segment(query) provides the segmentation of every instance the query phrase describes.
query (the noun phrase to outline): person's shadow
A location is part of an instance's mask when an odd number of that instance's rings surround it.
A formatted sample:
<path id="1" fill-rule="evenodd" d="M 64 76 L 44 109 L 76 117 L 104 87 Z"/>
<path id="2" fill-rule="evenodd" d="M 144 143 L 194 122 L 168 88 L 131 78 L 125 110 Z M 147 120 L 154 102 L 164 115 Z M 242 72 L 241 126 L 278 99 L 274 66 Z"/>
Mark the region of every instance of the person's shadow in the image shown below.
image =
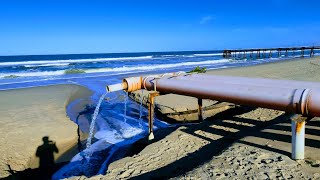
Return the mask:
<path id="1" fill-rule="evenodd" d="M 54 157 L 54 153 L 58 153 L 59 151 L 55 143 L 56 142 L 51 141 L 48 136 L 46 136 L 42 138 L 43 142 L 43 144 L 38 147 L 36 152 L 36 156 L 39 157 L 39 169 L 44 173 L 50 173 L 50 172 L 55 166 Z"/>

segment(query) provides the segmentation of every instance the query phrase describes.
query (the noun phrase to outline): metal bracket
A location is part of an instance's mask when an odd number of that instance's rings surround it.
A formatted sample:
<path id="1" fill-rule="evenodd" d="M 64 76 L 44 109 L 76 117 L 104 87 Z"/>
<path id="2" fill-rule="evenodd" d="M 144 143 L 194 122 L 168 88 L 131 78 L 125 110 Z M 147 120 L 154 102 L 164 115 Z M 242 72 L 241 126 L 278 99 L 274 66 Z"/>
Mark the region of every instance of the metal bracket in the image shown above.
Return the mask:
<path id="1" fill-rule="evenodd" d="M 153 140 L 154 138 L 153 129 L 154 113 L 154 99 L 155 97 L 160 95 L 160 93 L 155 91 L 149 93 L 148 111 L 148 117 L 149 131 L 148 140 Z"/>

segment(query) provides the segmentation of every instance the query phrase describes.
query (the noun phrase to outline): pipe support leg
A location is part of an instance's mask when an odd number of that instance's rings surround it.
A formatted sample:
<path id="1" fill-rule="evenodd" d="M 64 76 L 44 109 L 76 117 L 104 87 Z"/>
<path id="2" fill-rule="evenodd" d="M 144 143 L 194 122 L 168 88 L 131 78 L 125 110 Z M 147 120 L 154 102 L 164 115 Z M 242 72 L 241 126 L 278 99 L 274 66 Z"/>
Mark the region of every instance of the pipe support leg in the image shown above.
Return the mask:
<path id="1" fill-rule="evenodd" d="M 153 129 L 154 113 L 154 99 L 155 97 L 160 95 L 159 92 L 151 92 L 150 94 L 149 92 L 149 96 L 148 111 L 148 119 L 149 131 L 148 140 L 153 140 L 154 138 Z"/>
<path id="2" fill-rule="evenodd" d="M 305 145 L 305 120 L 307 119 L 298 115 L 294 115 L 291 119 L 292 138 L 292 159 L 297 160 L 304 159 Z"/>
<path id="3" fill-rule="evenodd" d="M 202 105 L 203 107 L 202 103 L 203 105 L 203 100 L 200 98 L 198 98 L 198 119 L 199 121 L 203 121 L 203 112 Z"/>

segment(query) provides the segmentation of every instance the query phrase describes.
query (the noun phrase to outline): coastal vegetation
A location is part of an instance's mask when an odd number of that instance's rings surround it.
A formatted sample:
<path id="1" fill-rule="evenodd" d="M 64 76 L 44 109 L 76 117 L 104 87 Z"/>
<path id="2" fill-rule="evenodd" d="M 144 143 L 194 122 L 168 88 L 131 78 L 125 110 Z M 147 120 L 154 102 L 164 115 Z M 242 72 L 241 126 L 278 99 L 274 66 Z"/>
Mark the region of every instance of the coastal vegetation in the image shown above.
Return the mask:
<path id="1" fill-rule="evenodd" d="M 13 75 L 7 75 L 9 76 L 5 76 L 3 77 L 8 79 L 11 78 L 17 78 L 21 76 Z"/>
<path id="2" fill-rule="evenodd" d="M 188 73 L 205 73 L 206 72 L 206 68 L 204 67 L 202 67 L 202 68 L 198 66 L 196 67 L 192 70 L 187 72 Z"/>

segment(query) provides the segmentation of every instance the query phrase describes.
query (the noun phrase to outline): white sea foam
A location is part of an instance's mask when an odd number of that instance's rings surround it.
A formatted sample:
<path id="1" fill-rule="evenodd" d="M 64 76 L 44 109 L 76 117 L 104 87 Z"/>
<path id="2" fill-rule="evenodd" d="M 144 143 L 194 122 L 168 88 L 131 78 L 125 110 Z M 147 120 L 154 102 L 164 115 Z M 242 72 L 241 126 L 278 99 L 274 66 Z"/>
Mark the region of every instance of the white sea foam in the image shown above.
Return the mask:
<path id="1" fill-rule="evenodd" d="M 56 66 L 67 66 L 71 63 L 50 63 L 48 64 L 42 64 L 28 65 L 24 65 L 24 67 L 41 67 Z"/>
<path id="2" fill-rule="evenodd" d="M 52 64 L 65 63 L 63 64 L 70 63 L 75 63 L 94 62 L 102 62 L 107 61 L 126 60 L 140 60 L 151 59 L 154 57 L 152 56 L 141 56 L 139 57 L 128 57 L 110 58 L 106 58 L 88 59 L 79 59 L 61 60 L 52 60 L 34 61 L 30 61 L 12 62 L 0 62 L 0 66 L 20 65 L 33 65 L 48 64 Z"/>
<path id="3" fill-rule="evenodd" d="M 115 68 L 102 68 L 98 69 L 86 70 L 87 73 L 102 72 L 115 72 L 128 71 L 145 70 L 164 69 L 173 68 L 183 66 L 205 65 L 216 64 L 229 62 L 231 60 L 225 59 L 223 59 L 219 60 L 213 60 L 194 62 L 187 62 L 172 64 L 165 64 L 155 65 L 139 66 L 125 67 L 127 66 Z"/>
<path id="4" fill-rule="evenodd" d="M 164 64 L 154 65 L 136 66 L 132 66 L 128 67 L 126 66 L 115 68 L 109 68 L 89 69 L 85 70 L 86 73 L 92 73 L 113 72 L 134 72 L 143 70 L 145 71 L 159 69 L 166 69 L 184 66 L 206 65 L 216 64 L 229 62 L 230 60 L 226 59 L 223 59 L 219 60 L 211 60 L 205 61 L 191 62 L 187 62 L 172 64 Z M 56 71 L 51 71 L 31 72 L 10 73 L 0 73 L 0 78 L 4 78 L 6 76 L 14 75 L 22 77 L 41 76 L 54 76 L 66 74 L 64 70 L 58 70 Z"/>
<path id="5" fill-rule="evenodd" d="M 21 77 L 25 77 L 42 76 L 50 76 L 63 75 L 65 71 L 63 70 L 59 70 L 57 71 L 49 71 L 33 72 L 26 72 L 10 73 L 0 73 L 0 78 L 3 78 L 7 76 L 14 75 Z"/>
<path id="6" fill-rule="evenodd" d="M 161 55 L 161 57 L 177 57 L 182 55 Z"/>
<path id="7" fill-rule="evenodd" d="M 210 54 L 192 54 L 195 56 L 219 56 L 224 54 L 222 53 L 214 53 Z"/>
<path id="8" fill-rule="evenodd" d="M 24 72 L 8 73 L 0 73 L 0 78 L 4 78 L 8 76 L 14 75 L 20 77 L 28 77 L 45 76 L 54 76 L 61 75 L 65 74 L 65 71 L 63 70 L 60 70 L 56 71 L 46 71 L 30 72 Z"/>
<path id="9" fill-rule="evenodd" d="M 220 56 L 224 54 L 222 53 L 210 53 L 206 54 L 191 54 L 187 55 L 183 54 L 179 55 L 178 54 L 166 55 L 161 55 L 160 57 L 170 58 L 171 57 L 205 57 L 216 56 Z"/>

